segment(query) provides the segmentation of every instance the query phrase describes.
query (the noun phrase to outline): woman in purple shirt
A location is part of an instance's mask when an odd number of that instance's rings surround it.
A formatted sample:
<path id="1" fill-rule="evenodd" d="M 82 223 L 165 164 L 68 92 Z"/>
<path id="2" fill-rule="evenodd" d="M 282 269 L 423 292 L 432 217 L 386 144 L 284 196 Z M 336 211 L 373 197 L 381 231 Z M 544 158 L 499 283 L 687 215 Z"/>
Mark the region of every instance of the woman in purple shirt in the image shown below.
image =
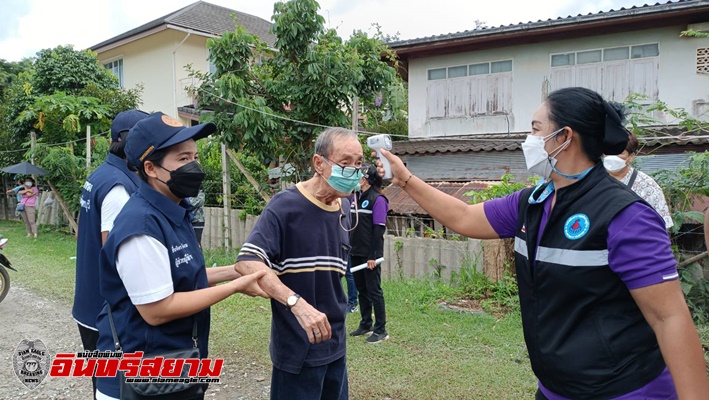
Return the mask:
<path id="1" fill-rule="evenodd" d="M 619 154 L 625 148 L 628 138 L 623 126 L 623 111 L 594 92 L 583 88 L 565 88 L 550 94 L 533 115 L 530 134 L 522 145 L 527 168 L 544 178 L 538 186 L 480 204 L 470 205 L 435 189 L 410 173 L 399 158 L 382 149 L 383 154 L 390 161 L 393 175 L 392 183 L 400 186 L 435 219 L 456 232 L 477 239 L 515 238 L 515 261 L 525 339 L 538 384 L 537 399 L 647 399 L 706 398 L 709 388 L 702 348 L 679 283 L 676 265 L 662 219 L 646 202 L 608 175 L 601 161 L 601 154 Z"/>

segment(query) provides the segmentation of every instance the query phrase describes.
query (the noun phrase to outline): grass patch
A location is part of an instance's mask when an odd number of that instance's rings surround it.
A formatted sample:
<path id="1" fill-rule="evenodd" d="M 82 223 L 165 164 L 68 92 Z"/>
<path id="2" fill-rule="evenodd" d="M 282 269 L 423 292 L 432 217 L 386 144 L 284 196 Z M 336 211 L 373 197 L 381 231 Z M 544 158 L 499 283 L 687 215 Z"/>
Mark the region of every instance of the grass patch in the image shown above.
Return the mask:
<path id="1" fill-rule="evenodd" d="M 27 238 L 24 225 L 21 221 L 0 221 L 0 233 L 9 240 L 3 251 L 17 271 L 9 271 L 11 282 L 16 282 L 38 294 L 72 304 L 73 300 L 75 276 L 75 260 L 69 258 L 76 256 L 76 241 L 74 236 L 52 229 L 46 226 L 38 226 L 38 239 Z"/>
<path id="2" fill-rule="evenodd" d="M 520 363 L 515 362 L 523 348 L 521 317 L 516 309 L 510 312 L 478 315 L 441 310 L 438 305 L 441 299 L 455 298 L 460 292 L 435 279 L 404 279 L 384 282 L 390 341 L 374 345 L 366 343 L 363 338 L 348 338 L 348 366 L 351 399 L 508 399 L 533 398 L 536 388 L 536 381 L 525 353 Z M 75 261 L 70 259 L 75 253 L 76 243 L 73 236 L 43 228 L 37 241 L 25 238 L 24 225 L 11 221 L 0 221 L 0 233 L 11 239 L 4 252 L 19 271 L 10 271 L 12 280 L 37 293 L 72 304 L 74 289 Z M 268 300 L 237 295 L 213 306 L 210 339 L 210 356 L 225 357 L 227 365 L 238 362 L 254 363 L 270 368 L 268 345 L 270 334 L 270 304 Z M 206 266 L 233 264 L 237 252 L 205 251 Z M 347 315 L 347 332 L 357 329 L 359 313 Z M 709 343 L 709 325 L 698 328 L 704 344 Z"/>

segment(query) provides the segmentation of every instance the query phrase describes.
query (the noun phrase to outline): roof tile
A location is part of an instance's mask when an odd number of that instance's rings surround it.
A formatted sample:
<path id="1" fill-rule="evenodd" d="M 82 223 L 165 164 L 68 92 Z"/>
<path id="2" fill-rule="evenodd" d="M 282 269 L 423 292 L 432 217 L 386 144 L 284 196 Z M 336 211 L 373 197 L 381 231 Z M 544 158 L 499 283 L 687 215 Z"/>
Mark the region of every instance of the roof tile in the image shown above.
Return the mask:
<path id="1" fill-rule="evenodd" d="M 198 1 L 185 7 L 100 43 L 94 45 L 90 49 L 97 49 L 111 44 L 165 24 L 169 24 L 212 35 L 220 35 L 226 32 L 235 30 L 235 23 L 231 15 L 235 15 L 239 25 L 243 26 L 248 32 L 258 36 L 260 40 L 265 42 L 270 46 L 274 45 L 276 38 L 270 31 L 271 23 L 259 17 L 202 1 Z"/>

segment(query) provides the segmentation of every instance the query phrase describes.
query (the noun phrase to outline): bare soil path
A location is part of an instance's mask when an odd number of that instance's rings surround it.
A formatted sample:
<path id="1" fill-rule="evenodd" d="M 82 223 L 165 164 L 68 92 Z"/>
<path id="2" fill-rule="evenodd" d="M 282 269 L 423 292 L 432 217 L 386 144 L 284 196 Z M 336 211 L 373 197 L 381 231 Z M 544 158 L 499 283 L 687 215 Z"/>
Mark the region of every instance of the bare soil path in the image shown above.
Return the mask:
<path id="1" fill-rule="evenodd" d="M 90 378 L 60 378 L 47 376 L 38 387 L 32 390 L 27 389 L 17 377 L 12 367 L 13 353 L 23 339 L 32 340 L 40 339 L 47 347 L 53 357 L 57 352 L 68 353 L 82 351 L 81 342 L 76 324 L 71 315 L 71 306 L 65 303 L 41 297 L 29 290 L 23 288 L 13 282 L 7 297 L 0 304 L 0 399 L 59 399 L 92 399 L 92 387 Z M 270 366 L 259 366 L 239 359 L 237 354 L 224 355 L 225 361 L 220 384 L 211 384 L 206 399 L 252 400 L 269 398 L 270 385 Z"/>

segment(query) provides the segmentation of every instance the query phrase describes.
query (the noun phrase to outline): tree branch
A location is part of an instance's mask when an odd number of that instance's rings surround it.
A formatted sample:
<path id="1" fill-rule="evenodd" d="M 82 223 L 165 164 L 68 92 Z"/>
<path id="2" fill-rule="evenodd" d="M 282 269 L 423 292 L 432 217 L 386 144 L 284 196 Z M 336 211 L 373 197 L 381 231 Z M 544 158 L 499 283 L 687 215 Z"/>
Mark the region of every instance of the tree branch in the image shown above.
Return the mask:
<path id="1" fill-rule="evenodd" d="M 244 166 L 237 158 L 231 149 L 226 149 L 226 152 L 230 159 L 235 163 L 238 168 L 255 189 L 267 203 L 270 202 L 270 196 L 266 192 L 262 190 L 259 184 L 253 176 L 249 172 Z"/>

